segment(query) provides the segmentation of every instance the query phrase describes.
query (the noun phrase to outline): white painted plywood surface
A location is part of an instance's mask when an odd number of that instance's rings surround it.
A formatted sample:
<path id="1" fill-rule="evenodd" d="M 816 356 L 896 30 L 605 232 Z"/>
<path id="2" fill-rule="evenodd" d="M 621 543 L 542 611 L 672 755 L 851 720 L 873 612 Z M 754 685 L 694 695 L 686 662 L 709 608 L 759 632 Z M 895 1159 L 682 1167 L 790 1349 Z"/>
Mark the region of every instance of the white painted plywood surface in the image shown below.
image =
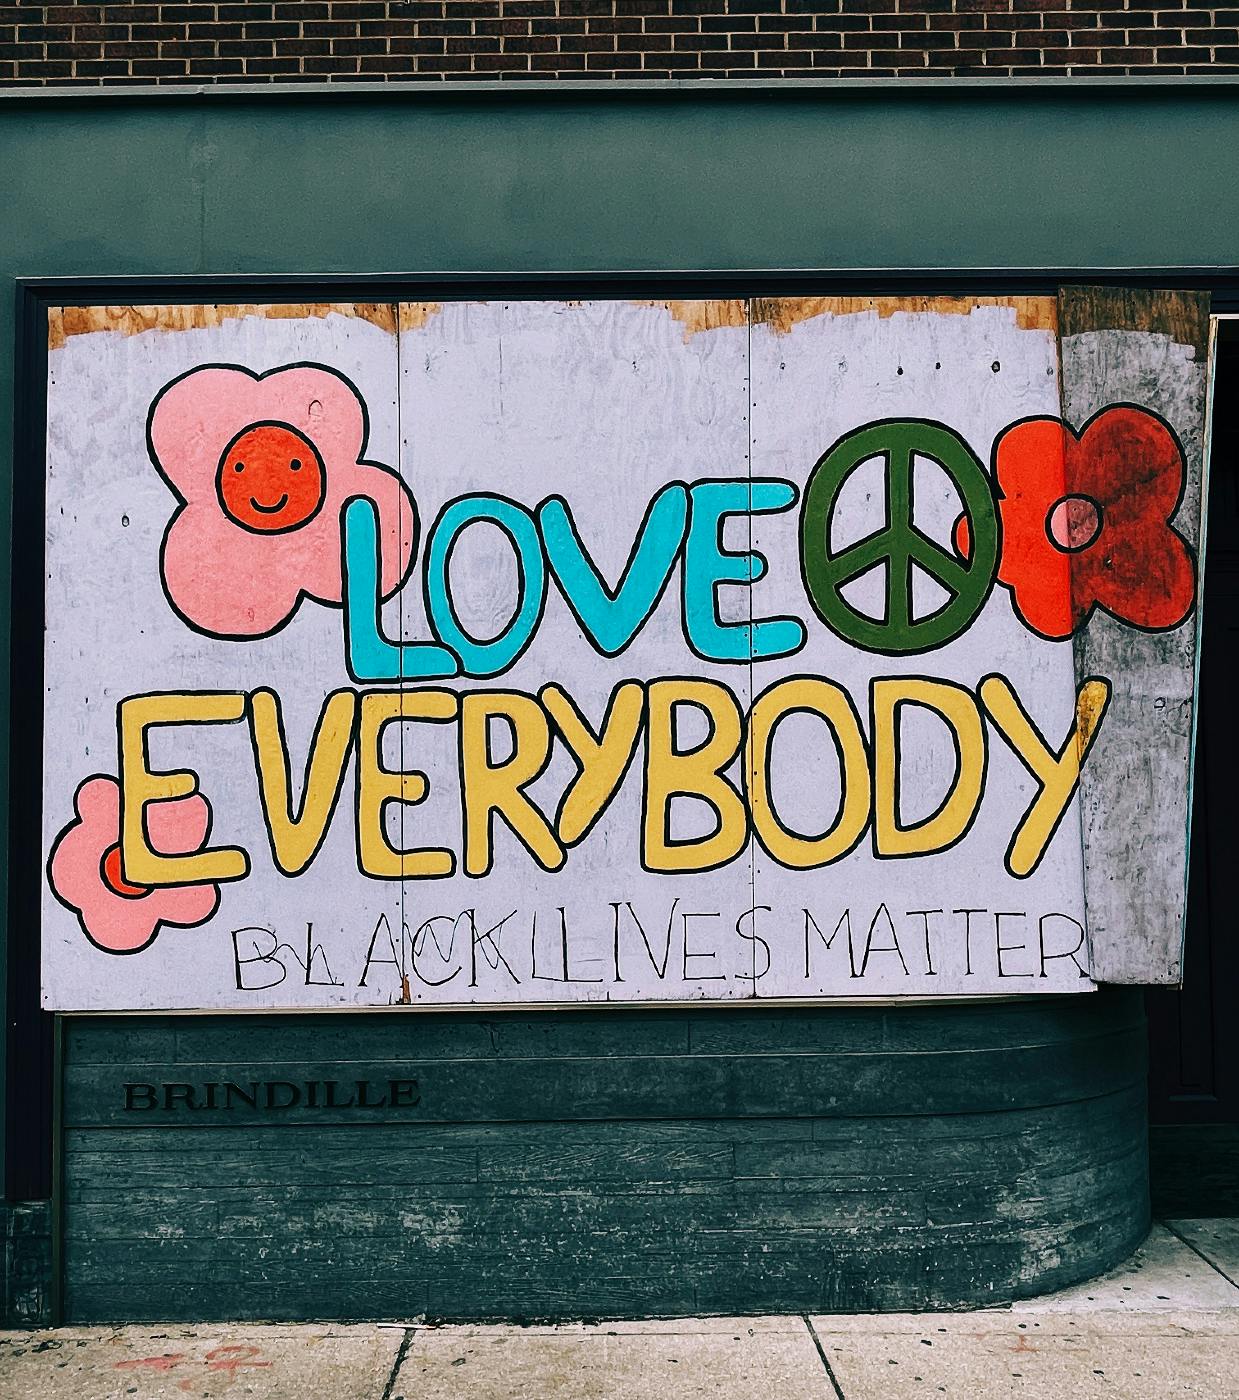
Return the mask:
<path id="1" fill-rule="evenodd" d="M 945 430 L 991 500 L 993 445 L 1019 422 L 1060 413 L 1053 301 L 904 302 L 457 303 L 95 314 L 55 322 L 49 376 L 45 798 L 44 1004 L 65 1009 L 230 1009 L 721 1001 L 1003 994 L 1090 990 L 1080 805 L 1070 796 L 1030 871 L 1009 869 L 1009 848 L 1042 788 L 986 705 L 982 683 L 1000 676 L 1054 751 L 1072 738 L 1078 681 L 1070 636 L 1040 637 L 1021 616 L 1003 574 L 956 630 L 925 647 L 857 641 L 886 605 L 882 571 L 841 589 L 856 623 L 825 620 L 809 597 L 802 559 L 802 502 L 820 458 L 850 433 L 895 421 L 916 439 L 912 520 L 931 566 L 912 575 L 911 617 L 921 623 L 949 600 L 929 575 L 957 578 L 972 548 L 956 531 L 962 496 L 932 451 Z M 78 821 L 73 795 L 91 774 L 119 789 L 118 703 L 133 695 L 183 691 L 240 696 L 232 723 L 169 724 L 150 731 L 150 768 L 191 771 L 211 810 L 211 832 L 182 833 L 181 851 L 242 848 L 250 869 L 211 896 L 134 879 L 111 797 Z M 346 760 L 321 845 L 295 873 L 277 868 L 251 731 L 269 690 L 283 717 L 295 824 L 327 696 L 344 693 Z M 342 500 L 371 492 L 380 505 L 384 645 L 403 650 L 407 679 L 364 673 L 340 606 Z M 767 807 L 752 821 L 758 775 L 743 744 L 755 695 L 783 695 L 802 676 L 853 712 L 856 735 L 845 776 L 827 719 L 789 703 L 771 741 Z M 654 710 L 670 706 L 674 749 L 715 746 L 718 772 L 703 779 L 739 835 L 717 859 L 700 854 L 718 822 L 711 802 L 684 795 L 670 801 L 669 852 L 652 847 L 645 813 L 664 770 L 692 785 L 691 764 L 661 759 Z M 146 448 L 147 413 L 178 375 L 184 403 L 153 454 L 191 463 L 203 523 L 184 589 L 161 544 L 179 502 Z M 621 781 L 583 834 L 561 807 L 581 771 L 563 726 L 567 702 L 597 736 L 615 694 Z M 359 713 L 395 697 L 380 764 L 410 774 L 408 798 L 385 806 L 387 867 L 379 872 L 356 794 L 377 776 Z M 881 454 L 857 464 L 830 518 L 830 552 L 883 529 L 893 489 Z M 965 780 L 968 760 L 917 678 L 954 697 L 956 719 L 977 736 L 983 776 L 957 836 L 916 849 L 915 832 Z M 533 769 L 509 805 L 538 835 L 521 841 L 508 818 L 469 823 L 490 768 L 534 755 Z M 625 577 L 638 593 L 650 569 L 653 605 L 628 635 L 589 636 Z M 547 536 L 559 501 L 599 582 L 583 603 Z M 846 812 L 860 821 L 851 847 L 791 869 L 771 820 L 807 848 Z M 429 606 L 447 511 L 506 517 L 467 525 L 447 553 L 450 602 Z M 503 665 L 489 664 L 521 603 L 546 590 L 525 647 Z M 874 821 L 898 733 L 896 831 L 879 836 Z M 313 510 L 305 475 L 282 475 L 292 452 L 321 454 L 322 504 Z M 463 735 L 483 704 L 494 709 L 487 749 L 462 766 Z M 364 452 L 331 426 L 364 412 Z M 55 856 L 74 830 L 78 863 L 66 878 Z M 677 490 L 687 502 L 682 539 L 673 526 Z M 234 379 L 211 379 L 208 365 L 235 365 Z M 511 530 L 532 541 L 519 565 Z"/>

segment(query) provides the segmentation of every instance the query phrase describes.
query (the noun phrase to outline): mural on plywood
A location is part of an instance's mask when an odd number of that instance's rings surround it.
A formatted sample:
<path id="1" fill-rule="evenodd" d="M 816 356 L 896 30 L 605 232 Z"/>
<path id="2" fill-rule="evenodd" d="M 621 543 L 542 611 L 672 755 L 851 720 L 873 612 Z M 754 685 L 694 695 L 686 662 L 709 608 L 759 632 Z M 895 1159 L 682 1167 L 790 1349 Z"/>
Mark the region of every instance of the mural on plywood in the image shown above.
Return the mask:
<path id="1" fill-rule="evenodd" d="M 53 313 L 48 392 L 44 1004 L 67 1009 L 426 1006 L 951 996 L 1092 989 L 1080 780 L 1129 746 L 1132 722 L 1107 746 L 1125 677 L 1080 672 L 1072 639 L 1101 620 L 1131 637 L 1194 636 L 1201 475 L 1175 424 L 1146 402 L 1107 402 L 1082 423 L 1063 418 L 1054 299 L 970 302 L 478 303 L 394 306 L 68 309 Z M 1150 824 L 1180 820 L 1172 793 Z M 1158 829 L 1183 854 L 1186 824 Z"/>

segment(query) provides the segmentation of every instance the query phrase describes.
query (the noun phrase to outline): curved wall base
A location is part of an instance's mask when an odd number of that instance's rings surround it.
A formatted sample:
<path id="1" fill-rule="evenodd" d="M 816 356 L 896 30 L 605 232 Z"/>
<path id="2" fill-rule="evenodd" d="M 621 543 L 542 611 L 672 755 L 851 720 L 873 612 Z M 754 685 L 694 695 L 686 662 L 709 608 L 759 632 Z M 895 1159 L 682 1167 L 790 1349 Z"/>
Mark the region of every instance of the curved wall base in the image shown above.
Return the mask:
<path id="1" fill-rule="evenodd" d="M 781 1312 L 951 1309 L 994 1304 L 1062 1287 L 1107 1269 L 1137 1245 L 1149 1225 L 1143 1008 L 1139 992 L 1108 990 L 1087 996 L 948 1006 L 464 1015 L 69 1020 L 65 1040 L 62 1260 L 66 1321 L 377 1318 L 530 1319 Z"/>

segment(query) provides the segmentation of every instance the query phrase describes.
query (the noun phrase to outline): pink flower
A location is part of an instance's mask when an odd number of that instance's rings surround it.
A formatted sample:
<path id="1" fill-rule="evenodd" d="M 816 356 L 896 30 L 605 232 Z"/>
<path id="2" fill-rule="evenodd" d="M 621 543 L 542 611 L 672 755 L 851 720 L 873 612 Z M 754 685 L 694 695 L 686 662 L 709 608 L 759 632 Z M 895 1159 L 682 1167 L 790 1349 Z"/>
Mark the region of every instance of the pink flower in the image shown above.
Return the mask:
<path id="1" fill-rule="evenodd" d="M 152 942 L 163 924 L 189 927 L 203 923 L 214 914 L 220 897 L 215 883 L 154 888 L 134 885 L 123 879 L 120 856 L 120 788 L 114 777 L 96 775 L 83 780 L 74 797 L 76 817 L 58 836 L 48 861 L 48 882 L 59 901 L 77 914 L 86 937 L 103 951 L 119 954 L 137 953 Z M 147 828 L 152 849 L 169 855 L 193 853 L 205 844 L 211 821 L 210 805 L 200 793 L 150 804 L 146 808 Z"/>
<path id="2" fill-rule="evenodd" d="M 195 369 L 165 386 L 151 404 L 147 437 L 153 462 L 182 503 L 168 524 L 161 553 L 161 572 L 170 604 L 191 627 L 209 635 L 239 639 L 271 635 L 291 618 L 303 595 L 333 606 L 342 602 L 340 514 L 345 502 L 358 496 L 372 499 L 379 513 L 382 595 L 394 594 L 410 568 L 416 529 L 415 505 L 405 485 L 391 468 L 363 460 L 368 429 L 365 405 L 354 386 L 339 372 L 319 365 L 296 365 L 257 375 L 237 366 L 211 365 Z"/>

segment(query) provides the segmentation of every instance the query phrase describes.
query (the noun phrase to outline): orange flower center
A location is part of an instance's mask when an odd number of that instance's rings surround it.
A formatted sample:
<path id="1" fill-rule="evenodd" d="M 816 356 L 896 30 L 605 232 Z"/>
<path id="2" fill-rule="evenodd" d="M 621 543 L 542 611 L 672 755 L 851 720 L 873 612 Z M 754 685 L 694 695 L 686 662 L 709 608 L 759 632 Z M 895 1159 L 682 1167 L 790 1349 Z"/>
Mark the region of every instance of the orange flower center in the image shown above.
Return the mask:
<path id="1" fill-rule="evenodd" d="M 319 511 L 325 495 L 324 468 L 317 450 L 305 436 L 286 424 L 271 422 L 252 425 L 234 438 L 221 459 L 217 475 L 217 495 L 224 512 L 248 531 L 273 534 L 294 530 L 308 521 Z"/>
<path id="2" fill-rule="evenodd" d="M 1064 552 L 1078 552 L 1094 542 L 1101 530 L 1102 522 L 1101 510 L 1097 502 L 1086 496 L 1073 495 L 1062 498 L 1052 506 L 1046 517 L 1047 534 L 1054 545 Z"/>
<path id="3" fill-rule="evenodd" d="M 140 898 L 150 893 L 150 888 L 133 884 L 123 879 L 120 848 L 118 843 L 109 848 L 105 854 L 101 863 L 102 875 L 107 885 L 117 894 L 127 898 Z"/>

